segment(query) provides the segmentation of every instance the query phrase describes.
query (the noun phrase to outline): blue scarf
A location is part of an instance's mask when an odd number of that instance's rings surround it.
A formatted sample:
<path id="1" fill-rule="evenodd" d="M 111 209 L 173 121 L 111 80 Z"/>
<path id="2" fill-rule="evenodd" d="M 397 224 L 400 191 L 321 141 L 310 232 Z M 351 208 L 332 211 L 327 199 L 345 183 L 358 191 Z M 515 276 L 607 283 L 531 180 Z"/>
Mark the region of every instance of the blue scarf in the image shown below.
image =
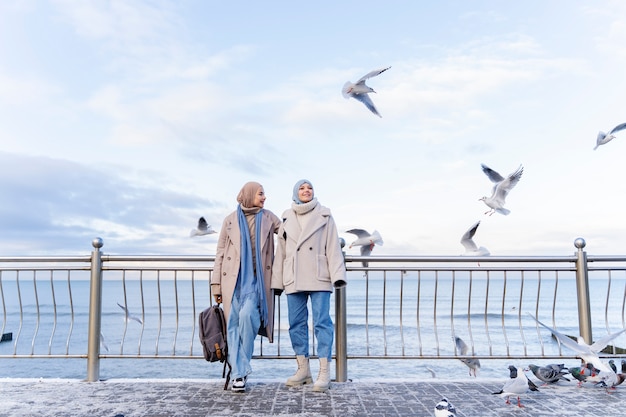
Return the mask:
<path id="1" fill-rule="evenodd" d="M 248 224 L 240 204 L 237 206 L 238 220 L 241 236 L 241 262 L 238 281 L 237 285 L 241 291 L 240 295 L 244 296 L 249 293 L 256 293 L 260 304 L 260 310 L 262 323 L 266 325 L 268 312 L 264 284 L 264 279 L 261 258 L 261 228 L 263 208 L 255 215 L 255 230 L 256 274 L 255 276 L 252 261 L 251 238 Z"/>

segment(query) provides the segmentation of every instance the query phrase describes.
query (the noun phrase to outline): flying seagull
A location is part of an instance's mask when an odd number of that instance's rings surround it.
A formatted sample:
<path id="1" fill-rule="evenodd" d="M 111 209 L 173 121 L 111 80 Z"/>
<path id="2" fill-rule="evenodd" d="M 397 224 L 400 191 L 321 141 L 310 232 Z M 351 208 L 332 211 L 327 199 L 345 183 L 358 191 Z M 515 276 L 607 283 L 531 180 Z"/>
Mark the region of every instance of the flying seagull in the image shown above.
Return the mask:
<path id="1" fill-rule="evenodd" d="M 608 344 L 612 340 L 621 334 L 626 332 L 626 328 L 614 333 L 606 335 L 590 345 L 587 344 L 582 337 L 578 336 L 576 342 L 567 336 L 548 326 L 536 319 L 530 312 L 529 314 L 538 324 L 547 329 L 557 338 L 560 343 L 577 353 L 587 363 L 592 363 L 597 368 L 602 370 L 603 367 L 611 369 L 607 365 L 599 361 L 598 355 Z"/>
<path id="2" fill-rule="evenodd" d="M 200 217 L 196 229 L 192 229 L 190 233 L 190 237 L 196 236 L 200 236 L 205 235 L 217 233 L 210 225 L 208 225 L 204 217 Z"/>
<path id="3" fill-rule="evenodd" d="M 378 231 L 375 230 L 372 234 L 362 229 L 351 229 L 346 232 L 356 235 L 357 239 L 350 244 L 349 248 L 352 248 L 354 246 L 360 246 L 360 252 L 361 256 L 369 256 L 376 244 L 383 246 L 383 242 L 382 238 Z M 363 262 L 363 266 L 367 267 L 368 266 L 367 262 Z"/>
<path id="4" fill-rule="evenodd" d="M 481 164 L 482 170 L 495 185 L 492 190 L 492 195 L 489 197 L 483 197 L 478 200 L 483 202 L 491 209 L 484 213 L 491 215 L 496 212 L 500 213 L 504 215 L 509 215 L 510 211 L 504 208 L 505 200 L 506 197 L 510 191 L 519 181 L 523 172 L 523 167 L 520 165 L 517 170 L 510 174 L 505 178 L 495 171 L 483 164 Z"/>
<path id="5" fill-rule="evenodd" d="M 101 331 L 100 336 L 100 343 L 101 347 L 105 349 L 108 353 L 109 351 L 109 349 L 107 345 L 104 337 Z"/>
<path id="6" fill-rule="evenodd" d="M 350 81 L 347 81 L 342 88 L 342 94 L 344 98 L 348 99 L 351 97 L 363 103 L 371 112 L 380 117 L 382 117 L 377 110 L 368 94 L 376 92 L 373 89 L 365 84 L 367 79 L 374 77 L 391 68 L 391 67 L 381 69 L 373 70 L 359 79 L 355 84 Z"/>
<path id="7" fill-rule="evenodd" d="M 479 359 L 473 359 L 463 358 L 459 360 L 469 367 L 469 375 L 476 377 L 478 369 L 481 367 Z M 455 337 L 455 343 L 457 352 L 462 356 L 466 356 L 470 354 L 469 349 L 465 342 L 459 337 Z"/>
<path id="8" fill-rule="evenodd" d="M 488 249 L 482 246 L 478 247 L 473 240 L 475 234 L 479 225 L 480 225 L 480 221 L 478 221 L 467 230 L 463 235 L 460 242 L 465 248 L 465 253 L 462 255 L 469 256 L 486 256 L 491 254 Z"/>
<path id="9" fill-rule="evenodd" d="M 116 304 L 125 312 L 125 318 L 128 322 L 129 319 L 132 320 L 136 321 L 141 324 L 143 324 L 143 322 L 141 318 L 135 316 L 130 314 L 128 308 L 127 308 L 119 303 Z"/>
<path id="10" fill-rule="evenodd" d="M 626 123 L 623 123 L 616 126 L 608 133 L 603 133 L 605 132 L 600 131 L 597 136 L 596 145 L 593 149 L 595 150 L 600 146 L 605 144 L 615 138 L 614 132 L 615 133 L 616 133 L 622 130 L 626 129 Z"/>

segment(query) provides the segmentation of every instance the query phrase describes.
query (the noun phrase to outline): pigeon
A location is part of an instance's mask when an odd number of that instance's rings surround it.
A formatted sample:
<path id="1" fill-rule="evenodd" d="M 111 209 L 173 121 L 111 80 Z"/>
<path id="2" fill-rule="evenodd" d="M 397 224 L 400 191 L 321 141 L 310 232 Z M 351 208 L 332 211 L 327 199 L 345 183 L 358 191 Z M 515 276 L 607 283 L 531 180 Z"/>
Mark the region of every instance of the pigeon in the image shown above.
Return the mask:
<path id="1" fill-rule="evenodd" d="M 590 363 L 587 363 L 580 367 L 570 368 L 570 373 L 579 381 L 578 386 L 580 387 L 584 382 L 588 382 L 597 385 L 606 385 L 604 381 L 606 373 L 599 369 L 598 369 Z"/>
<path id="2" fill-rule="evenodd" d="M 533 316 L 529 314 L 537 323 L 551 331 L 561 344 L 578 353 L 578 356 L 587 364 L 591 364 L 599 370 L 599 380 L 602 385 L 610 388 L 621 383 L 617 374 L 606 364 L 599 358 L 599 352 L 607 346 L 609 342 L 621 334 L 626 332 L 626 328 L 614 333 L 604 336 L 589 346 L 582 337 L 578 336 L 576 342 L 554 329 L 553 329 L 542 323 Z"/>
<path id="3" fill-rule="evenodd" d="M 198 221 L 198 224 L 196 229 L 192 229 L 190 233 L 190 237 L 199 236 L 218 233 L 209 225 L 207 225 L 207 223 L 204 217 L 200 217 Z"/>
<path id="4" fill-rule="evenodd" d="M 469 256 L 487 256 L 491 254 L 488 249 L 482 246 L 478 247 L 473 240 L 473 238 L 479 225 L 480 225 L 480 221 L 478 221 L 468 230 L 464 233 L 462 237 L 460 242 L 465 248 L 465 253 L 462 255 Z"/>
<path id="5" fill-rule="evenodd" d="M 342 94 L 344 98 L 348 99 L 351 97 L 361 102 L 373 113 L 379 117 L 382 117 L 377 110 L 368 94 L 376 92 L 373 89 L 365 84 L 367 79 L 377 76 L 391 68 L 391 67 L 381 69 L 373 70 L 359 79 L 355 84 L 350 81 L 347 81 L 342 88 Z"/>
<path id="6" fill-rule="evenodd" d="M 119 303 L 116 304 L 120 307 L 120 308 L 124 310 L 125 314 L 125 318 L 127 322 L 130 319 L 136 321 L 141 324 L 143 324 L 143 323 L 142 319 L 130 314 L 127 308 L 122 305 Z"/>
<path id="7" fill-rule="evenodd" d="M 560 380 L 571 381 L 564 376 L 568 373 L 562 371 L 565 369 L 563 365 L 556 365 L 538 366 L 530 363 L 529 368 L 531 371 L 537 378 L 545 383 L 544 385 L 551 383 L 555 383 Z"/>
<path id="8" fill-rule="evenodd" d="M 519 181 L 523 172 L 523 167 L 520 165 L 517 170 L 510 174 L 505 178 L 495 171 L 483 164 L 481 164 L 483 171 L 495 185 L 492 190 L 492 195 L 489 197 L 483 197 L 478 200 L 483 202 L 491 209 L 484 213 L 491 215 L 496 212 L 506 215 L 510 214 L 510 210 L 504 208 L 505 200 L 506 197 L 510 191 Z"/>
<path id="9" fill-rule="evenodd" d="M 473 359 L 463 358 L 459 360 L 469 367 L 469 375 L 476 377 L 478 369 L 481 367 L 479 359 Z M 465 356 L 469 355 L 469 349 L 465 342 L 459 337 L 455 337 L 455 343 L 457 352 L 461 355 Z"/>
<path id="10" fill-rule="evenodd" d="M 510 396 L 517 396 L 518 403 L 518 407 L 525 407 L 521 404 L 520 397 L 529 391 L 539 391 L 537 386 L 533 382 L 529 380 L 523 372 L 518 372 L 517 368 L 511 365 L 509 367 L 510 375 L 510 379 L 505 383 L 500 391 L 492 394 L 497 395 L 503 398 L 506 398 L 506 404 L 510 404 Z"/>
<path id="11" fill-rule="evenodd" d="M 623 123 L 616 126 L 608 133 L 605 133 L 601 131 L 597 134 L 596 146 L 592 149 L 595 150 L 600 146 L 605 144 L 615 138 L 614 133 L 616 133 L 622 130 L 626 129 L 626 123 Z"/>
<path id="12" fill-rule="evenodd" d="M 610 359 L 608 362 L 608 364 L 613 371 L 616 375 L 616 381 L 614 381 L 612 387 L 614 387 L 621 384 L 622 383 L 626 380 L 626 372 L 625 374 L 622 367 L 621 372 L 618 373 L 617 367 L 614 360 Z M 605 382 L 603 381 L 600 383 L 602 384 Z"/>
<path id="13" fill-rule="evenodd" d="M 582 385 L 586 380 L 589 375 L 585 367 L 570 367 L 569 370 L 571 376 L 578 380 L 578 387 L 581 387 Z"/>
<path id="14" fill-rule="evenodd" d="M 434 413 L 435 417 L 456 417 L 456 411 L 454 406 L 444 397 L 440 402 L 437 403 L 434 409 Z"/>
<path id="15" fill-rule="evenodd" d="M 360 246 L 360 252 L 361 256 L 369 256 L 376 244 L 383 246 L 383 241 L 381 235 L 376 230 L 371 234 L 366 231 L 362 229 L 352 229 L 347 231 L 347 233 L 355 234 L 358 238 L 350 244 L 349 248 L 352 248 L 354 246 Z M 368 262 L 363 262 L 363 266 L 366 267 L 368 266 Z"/>

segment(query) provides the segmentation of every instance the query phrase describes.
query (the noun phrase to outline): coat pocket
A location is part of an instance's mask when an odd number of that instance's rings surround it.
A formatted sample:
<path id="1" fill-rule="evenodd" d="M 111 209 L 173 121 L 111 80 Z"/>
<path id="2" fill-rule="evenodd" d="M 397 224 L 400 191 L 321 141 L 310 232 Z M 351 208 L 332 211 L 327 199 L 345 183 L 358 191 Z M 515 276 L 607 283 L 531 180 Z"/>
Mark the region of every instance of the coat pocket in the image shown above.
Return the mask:
<path id="1" fill-rule="evenodd" d="M 330 274 L 329 270 L 327 257 L 324 255 L 317 255 L 317 279 L 320 281 L 330 282 Z"/>
<path id="2" fill-rule="evenodd" d="M 291 257 L 287 257 L 283 262 L 283 269 L 282 274 L 283 284 L 285 287 L 293 283 L 295 274 L 294 269 L 294 265 L 293 258 Z"/>

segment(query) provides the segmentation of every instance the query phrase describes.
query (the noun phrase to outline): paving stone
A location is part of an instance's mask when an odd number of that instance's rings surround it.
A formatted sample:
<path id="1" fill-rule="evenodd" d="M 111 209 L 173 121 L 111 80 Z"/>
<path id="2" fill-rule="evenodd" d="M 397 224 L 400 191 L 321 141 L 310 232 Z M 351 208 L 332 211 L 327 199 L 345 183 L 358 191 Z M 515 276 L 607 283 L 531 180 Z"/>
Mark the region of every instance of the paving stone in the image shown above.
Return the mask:
<path id="1" fill-rule="evenodd" d="M 540 386 L 540 391 L 531 393 L 522 397 L 523 408 L 505 404 L 505 400 L 491 393 L 500 389 L 504 381 L 478 379 L 461 381 L 430 380 L 333 383 L 330 391 L 323 393 L 312 392 L 312 385 L 294 388 L 286 387 L 281 381 L 249 381 L 247 393 L 235 393 L 223 390 L 223 380 L 110 380 L 92 383 L 75 380 L 51 379 L 0 379 L 0 417 L 47 416 L 81 417 L 86 416 L 113 417 L 161 416 L 208 417 L 248 417 L 268 415 L 312 417 L 391 416 L 432 416 L 434 405 L 445 396 L 456 406 L 458 416 L 540 416 L 566 415 L 576 417 L 619 415 L 626 396 L 626 386 L 607 391 L 602 388 L 589 385 L 579 388 L 574 384 Z"/>

